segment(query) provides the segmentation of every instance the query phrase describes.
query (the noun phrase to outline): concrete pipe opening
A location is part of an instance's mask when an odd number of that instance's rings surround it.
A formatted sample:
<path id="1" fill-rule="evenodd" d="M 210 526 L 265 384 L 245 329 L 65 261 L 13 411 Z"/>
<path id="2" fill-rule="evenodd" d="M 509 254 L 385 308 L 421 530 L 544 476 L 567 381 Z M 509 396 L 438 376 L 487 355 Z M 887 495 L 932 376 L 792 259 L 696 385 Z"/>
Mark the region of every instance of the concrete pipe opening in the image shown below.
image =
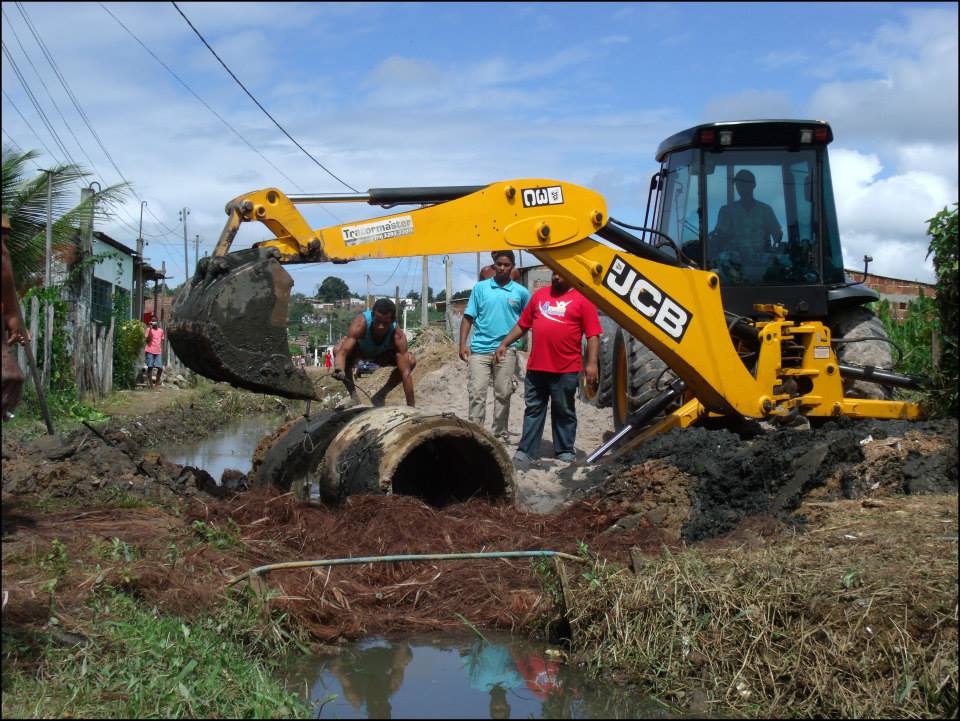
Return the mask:
<path id="1" fill-rule="evenodd" d="M 369 408 L 348 421 L 331 441 L 317 470 L 316 479 L 321 498 L 332 503 L 355 493 L 373 493 L 415 495 L 438 507 L 477 497 L 512 502 L 515 496 L 515 489 L 512 464 L 505 450 L 490 433 L 481 427 L 451 415 L 425 414 L 406 407 Z"/>
<path id="2" fill-rule="evenodd" d="M 391 483 L 392 493 L 417 496 L 433 506 L 439 507 L 477 497 L 498 499 L 508 495 L 507 480 L 490 449 L 472 437 L 441 436 L 427 440 L 416 447 L 396 466 Z"/>

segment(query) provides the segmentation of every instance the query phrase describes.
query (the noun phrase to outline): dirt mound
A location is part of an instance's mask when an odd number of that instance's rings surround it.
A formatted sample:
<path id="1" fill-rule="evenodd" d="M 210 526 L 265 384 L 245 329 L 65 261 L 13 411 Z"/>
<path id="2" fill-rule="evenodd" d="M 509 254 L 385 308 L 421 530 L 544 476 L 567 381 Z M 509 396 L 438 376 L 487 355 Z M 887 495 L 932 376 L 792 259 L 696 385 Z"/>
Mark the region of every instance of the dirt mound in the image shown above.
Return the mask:
<path id="1" fill-rule="evenodd" d="M 458 346 L 442 329 L 428 328 L 417 335 L 410 348 L 416 359 L 417 364 L 413 374 L 416 394 L 418 398 L 418 407 L 426 376 L 444 366 L 458 361 Z M 376 370 L 368 376 L 358 379 L 357 384 L 369 397 L 382 388 L 393 371 L 393 367 L 384 367 Z M 389 405 L 406 403 L 402 385 L 398 385 L 387 397 L 386 402 Z"/>
<path id="2" fill-rule="evenodd" d="M 803 431 L 784 429 L 745 438 L 729 431 L 700 428 L 673 431 L 654 438 L 615 463 L 602 466 L 587 475 L 593 489 L 634 499 L 646 513 L 659 508 L 658 515 L 674 513 L 681 486 L 685 491 L 689 514 L 682 527 L 682 538 L 692 542 L 728 533 L 750 516 L 774 516 L 787 520 L 807 496 L 827 500 L 896 493 L 957 493 L 957 420 L 921 422 L 862 420 L 830 421 L 818 429 Z M 677 493 L 668 494 L 662 503 L 664 467 L 675 469 Z"/>

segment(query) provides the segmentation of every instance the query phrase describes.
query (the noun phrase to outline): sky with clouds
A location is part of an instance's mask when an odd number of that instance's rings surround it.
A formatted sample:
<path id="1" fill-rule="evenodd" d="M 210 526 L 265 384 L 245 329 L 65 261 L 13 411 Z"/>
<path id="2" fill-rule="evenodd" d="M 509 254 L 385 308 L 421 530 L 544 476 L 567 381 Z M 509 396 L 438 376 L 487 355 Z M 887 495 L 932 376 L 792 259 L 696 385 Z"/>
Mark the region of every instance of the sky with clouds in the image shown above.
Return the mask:
<path id="1" fill-rule="evenodd" d="M 40 168 L 70 156 L 105 186 L 127 178 L 135 191 L 117 217 L 97 228 L 135 248 L 142 199 L 147 201 L 143 222 L 147 261 L 158 267 L 165 261 L 173 286 L 184 280 L 183 228 L 177 213 L 186 206 L 191 268 L 195 236 L 200 235 L 201 255 L 211 250 L 222 227 L 226 201 L 246 191 L 274 185 L 289 193 L 327 193 L 374 187 L 481 184 L 518 177 L 555 178 L 591 187 L 606 196 L 612 215 L 627 222 L 641 223 L 657 144 L 669 135 L 702 122 L 757 118 L 826 119 L 834 128 L 831 161 L 846 268 L 861 268 L 864 254 L 873 256 L 872 273 L 931 281 L 924 221 L 958 199 L 958 12 L 956 3 L 348 3 L 179 3 L 180 8 L 234 73 L 289 133 L 339 180 L 324 171 L 283 135 L 228 75 L 171 3 L 3 3 L 2 125 L 4 146 L 41 150 Z M 343 277 L 354 291 L 363 292 L 368 274 L 377 293 L 420 288 L 421 261 L 415 258 L 329 265 L 289 266 L 299 292 L 311 292 L 328 273 Z M 377 213 L 364 204 L 304 212 L 314 228 L 369 217 Z M 472 286 L 476 256 L 454 255 L 454 288 Z M 242 230 L 234 249 L 269 236 L 252 224 Z M 100 141 L 92 134 L 48 62 L 50 56 Z M 430 285 L 443 288 L 443 261 L 430 258 Z M 34 102 L 60 138 L 52 137 Z"/>

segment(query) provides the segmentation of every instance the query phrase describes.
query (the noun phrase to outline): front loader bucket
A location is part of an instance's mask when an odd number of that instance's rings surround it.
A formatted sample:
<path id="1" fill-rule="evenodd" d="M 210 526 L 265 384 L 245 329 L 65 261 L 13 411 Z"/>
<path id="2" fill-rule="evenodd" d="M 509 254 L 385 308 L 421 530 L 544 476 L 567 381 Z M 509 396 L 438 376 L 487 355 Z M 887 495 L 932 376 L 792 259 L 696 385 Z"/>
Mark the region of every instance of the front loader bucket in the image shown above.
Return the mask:
<path id="1" fill-rule="evenodd" d="M 294 367 L 289 354 L 286 328 L 290 292 L 293 282 L 276 258 L 273 249 L 251 249 L 203 259 L 198 265 L 196 274 L 178 293 L 174 301 L 168 332 L 170 341 L 178 358 L 192 370 L 215 381 L 223 381 L 240 388 L 298 399 L 315 399 L 315 392 L 304 370 Z"/>

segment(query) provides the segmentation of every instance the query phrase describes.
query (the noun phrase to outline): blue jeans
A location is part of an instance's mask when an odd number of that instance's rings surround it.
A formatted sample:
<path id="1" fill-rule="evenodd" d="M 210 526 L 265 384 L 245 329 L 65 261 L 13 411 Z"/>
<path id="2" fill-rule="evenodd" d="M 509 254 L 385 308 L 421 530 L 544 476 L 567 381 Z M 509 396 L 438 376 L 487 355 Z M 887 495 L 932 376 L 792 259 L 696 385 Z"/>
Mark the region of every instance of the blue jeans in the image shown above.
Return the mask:
<path id="1" fill-rule="evenodd" d="M 575 398 L 578 386 L 578 373 L 556 373 L 528 370 L 525 379 L 525 409 L 522 436 L 517 449 L 533 458 L 539 455 L 539 448 L 545 424 L 547 404 L 550 401 L 554 451 L 555 455 L 575 452 L 574 447 L 577 425 Z"/>

